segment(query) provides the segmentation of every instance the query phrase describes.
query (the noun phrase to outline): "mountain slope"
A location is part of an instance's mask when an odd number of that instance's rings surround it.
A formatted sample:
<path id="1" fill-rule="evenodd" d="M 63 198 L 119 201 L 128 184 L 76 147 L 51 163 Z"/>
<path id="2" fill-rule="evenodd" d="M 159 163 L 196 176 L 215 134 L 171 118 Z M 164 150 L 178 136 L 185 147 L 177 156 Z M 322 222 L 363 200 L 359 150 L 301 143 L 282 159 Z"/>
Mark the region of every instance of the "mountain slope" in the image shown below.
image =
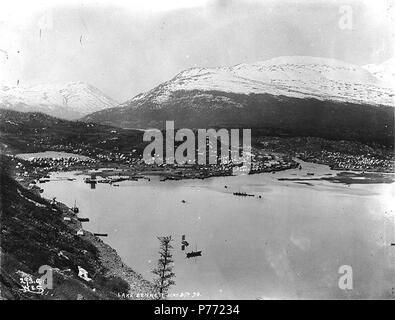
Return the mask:
<path id="1" fill-rule="evenodd" d="M 47 151 L 46 150 L 75 152 L 89 156 L 93 155 L 103 155 L 116 149 L 120 152 L 129 153 L 136 149 L 136 155 L 141 153 L 146 144 L 143 140 L 141 131 L 131 130 L 116 129 L 112 127 L 78 121 L 70 121 L 53 117 L 42 113 L 32 112 L 21 112 L 4 109 L 0 109 L 0 152 L 3 150 L 14 153 L 23 153 Z"/>
<path id="2" fill-rule="evenodd" d="M 70 210 L 60 203 L 54 205 L 31 190 L 25 188 L 12 177 L 13 168 L 20 161 L 0 154 L 0 224 L 1 228 L 0 237 L 0 299 L 17 300 L 23 299 L 74 300 L 78 298 L 91 299 L 119 299 L 118 293 L 130 292 L 131 296 L 144 293 L 148 295 L 153 291 L 153 286 L 130 268 L 125 265 L 113 249 L 86 231 L 82 237 L 75 234 L 82 227 L 76 216 L 70 214 Z M 22 290 L 21 276 L 30 276 L 34 279 L 40 278 L 39 269 L 43 265 L 49 265 L 53 271 L 53 289 L 46 289 L 43 295 Z M 79 266 L 88 271 L 91 281 L 86 281 L 79 276 Z M 63 218 L 68 217 L 68 222 Z"/>
<path id="3" fill-rule="evenodd" d="M 72 82 L 65 85 L 40 85 L 29 87 L 0 87 L 0 107 L 26 112 L 27 111 L 39 111 L 57 117 L 68 119 L 76 119 L 93 112 L 99 111 L 108 108 L 115 107 L 117 102 L 103 94 L 100 90 L 90 85 L 80 82 Z"/>
<path id="4" fill-rule="evenodd" d="M 241 64 L 233 67 L 207 68 L 196 68 L 183 71 L 175 77 L 146 93 L 140 94 L 116 108 L 108 109 L 86 116 L 84 120 L 125 127 L 154 127 L 163 128 L 165 120 L 174 120 L 176 127 L 202 128 L 215 127 L 241 127 L 266 129 L 268 133 L 298 135 L 312 135 L 327 138 L 359 140 L 366 142 L 373 141 L 386 144 L 393 144 L 393 127 L 395 98 L 393 89 L 385 82 L 381 80 L 364 68 L 336 60 L 310 57 L 281 57 L 266 61 L 250 64 Z"/>
<path id="5" fill-rule="evenodd" d="M 393 90 L 374 76 L 364 68 L 337 60 L 322 58 L 293 56 L 295 57 L 281 57 L 251 64 L 241 64 L 231 67 L 207 68 L 193 68 L 179 73 L 176 77 L 146 94 L 150 96 L 155 93 L 154 102 L 161 103 L 166 101 L 172 92 L 184 90 L 219 91 L 243 94 L 256 94 L 265 93 L 278 96 L 282 95 L 297 98 L 315 98 L 321 100 L 329 100 L 356 103 L 386 105 L 395 105 Z M 131 102 L 139 101 L 145 98 L 144 94 L 133 98 Z"/>
<path id="6" fill-rule="evenodd" d="M 390 86 L 393 90 L 395 87 L 395 58 L 392 58 L 380 64 L 370 64 L 363 66 L 363 67 L 376 77 L 382 81 L 386 82 L 388 86 Z"/>

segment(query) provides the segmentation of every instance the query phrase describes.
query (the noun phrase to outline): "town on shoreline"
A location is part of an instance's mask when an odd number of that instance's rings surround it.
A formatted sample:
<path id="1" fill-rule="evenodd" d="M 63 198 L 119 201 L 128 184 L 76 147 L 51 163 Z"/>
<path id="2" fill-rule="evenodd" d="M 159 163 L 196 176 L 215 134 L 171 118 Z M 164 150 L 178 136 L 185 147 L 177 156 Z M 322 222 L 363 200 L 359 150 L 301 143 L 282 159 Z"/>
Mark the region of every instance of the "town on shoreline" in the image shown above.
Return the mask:
<path id="1" fill-rule="evenodd" d="M 73 209 L 55 200 L 41 198 L 43 190 L 40 185 L 50 180 L 51 173 L 76 171 L 87 176 L 84 181 L 95 188 L 96 183 L 108 183 L 116 187 L 123 181 L 133 181 L 158 176 L 160 181 L 190 179 L 203 179 L 224 176 L 232 176 L 234 163 L 219 163 L 214 165 L 176 164 L 147 164 L 138 155 L 138 151 L 124 152 L 111 149 L 100 149 L 87 147 L 83 149 L 73 144 L 64 145 L 56 144 L 48 148 L 41 146 L 37 149 L 26 148 L 25 153 L 2 150 L 2 156 L 8 164 L 7 172 L 25 189 L 44 201 L 46 206 L 59 211 L 71 235 L 81 236 L 99 251 L 101 258 L 101 262 L 107 269 L 106 276 L 117 277 L 129 284 L 130 290 L 127 295 L 135 297 L 142 294 L 141 298 L 150 298 L 154 292 L 153 285 L 123 263 L 116 251 L 106 244 L 97 236 L 83 229 L 83 225 Z M 395 181 L 394 170 L 394 157 L 391 151 L 379 147 L 375 148 L 360 143 L 345 141 L 331 141 L 318 138 L 304 137 L 294 138 L 272 137 L 261 137 L 256 139 L 252 151 L 250 174 L 269 173 L 274 174 L 281 171 L 302 169 L 299 159 L 303 161 L 328 165 L 331 170 L 338 171 L 334 176 L 320 177 L 312 172 L 302 178 L 280 177 L 277 179 L 309 184 L 308 180 L 325 180 L 330 182 L 347 184 L 358 183 L 391 183 Z M 243 192 L 234 196 L 250 196 Z"/>

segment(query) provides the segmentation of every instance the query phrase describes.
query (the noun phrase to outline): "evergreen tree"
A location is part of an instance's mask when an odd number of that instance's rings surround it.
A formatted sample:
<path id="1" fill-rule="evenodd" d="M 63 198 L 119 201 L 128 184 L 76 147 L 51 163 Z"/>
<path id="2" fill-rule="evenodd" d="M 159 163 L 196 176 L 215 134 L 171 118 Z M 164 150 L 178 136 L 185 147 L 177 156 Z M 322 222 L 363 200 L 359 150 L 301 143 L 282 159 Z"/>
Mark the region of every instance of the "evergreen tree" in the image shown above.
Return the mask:
<path id="1" fill-rule="evenodd" d="M 176 283 L 172 280 L 175 276 L 173 269 L 173 262 L 171 250 L 173 248 L 171 244 L 172 238 L 171 236 L 166 236 L 164 237 L 158 237 L 160 244 L 159 257 L 157 266 L 158 267 L 151 271 L 158 277 L 154 281 L 158 293 L 160 298 L 166 298 L 168 291 L 169 287 Z"/>

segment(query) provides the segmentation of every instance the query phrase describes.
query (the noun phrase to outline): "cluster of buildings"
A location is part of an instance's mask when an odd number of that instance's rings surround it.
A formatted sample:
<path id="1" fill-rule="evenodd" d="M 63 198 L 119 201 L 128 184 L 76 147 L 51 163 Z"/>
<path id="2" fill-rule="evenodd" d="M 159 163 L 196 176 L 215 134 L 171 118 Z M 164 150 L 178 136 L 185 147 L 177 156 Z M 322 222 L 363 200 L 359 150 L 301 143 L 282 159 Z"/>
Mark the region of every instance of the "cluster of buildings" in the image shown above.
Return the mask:
<path id="1" fill-rule="evenodd" d="M 257 173 L 264 172 L 277 171 L 289 169 L 297 167 L 298 163 L 293 160 L 292 157 L 283 154 L 269 153 L 265 152 L 262 150 L 256 149 L 258 150 L 254 150 L 254 154 L 252 157 L 251 169 L 251 173 Z"/>
<path id="2" fill-rule="evenodd" d="M 105 150 L 88 145 L 82 144 L 77 147 L 72 144 L 65 145 L 59 144 L 55 144 L 57 145 L 52 145 L 50 149 L 56 151 L 68 152 L 76 154 L 80 154 L 91 158 L 101 162 L 111 162 L 118 163 L 127 164 L 131 165 L 141 163 L 141 159 L 137 158 L 137 151 L 138 150 L 134 149 L 129 152 L 123 152 L 116 150 L 119 148 L 115 148 L 111 151 Z"/>
<path id="3" fill-rule="evenodd" d="M 308 152 L 300 153 L 299 157 L 305 161 L 315 162 L 324 164 L 329 165 L 332 169 L 337 170 L 358 170 L 363 171 L 394 172 L 394 160 L 390 158 L 384 158 L 380 159 L 374 156 L 370 155 L 352 155 L 338 152 L 334 152 L 323 150 L 320 152 Z"/>
<path id="4" fill-rule="evenodd" d="M 85 166 L 95 164 L 97 161 L 94 159 L 89 158 L 87 159 L 82 159 L 76 156 L 77 157 L 61 157 L 57 158 L 45 157 L 37 157 L 26 160 L 33 166 L 36 167 L 43 167 L 50 171 L 67 170 L 73 167 L 80 166 Z"/>

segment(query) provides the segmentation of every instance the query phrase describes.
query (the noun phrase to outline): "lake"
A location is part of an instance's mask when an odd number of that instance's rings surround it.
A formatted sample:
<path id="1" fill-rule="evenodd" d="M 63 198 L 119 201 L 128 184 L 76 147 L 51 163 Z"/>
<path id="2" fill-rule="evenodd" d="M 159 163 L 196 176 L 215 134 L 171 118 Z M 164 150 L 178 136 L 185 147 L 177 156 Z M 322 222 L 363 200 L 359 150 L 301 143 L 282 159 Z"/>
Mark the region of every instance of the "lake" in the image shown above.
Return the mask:
<path id="1" fill-rule="evenodd" d="M 301 162 L 304 169 L 243 176 L 219 177 L 202 180 L 161 181 L 156 177 L 146 180 L 120 182 L 118 187 L 99 182 L 94 190 L 82 180 L 87 176 L 71 172 L 51 173 L 51 181 L 40 185 L 44 190 L 43 196 L 47 198 L 56 197 L 60 201 L 72 207 L 75 199 L 80 210 L 79 217 L 90 217 L 90 222 L 84 224 L 84 228 L 93 232 L 108 233 L 109 237 L 102 239 L 116 249 L 126 263 L 150 281 L 154 277 L 150 271 L 155 267 L 158 256 L 159 243 L 156 237 L 170 235 L 174 238 L 173 245 L 174 268 L 176 285 L 169 292 L 176 297 L 181 293 L 190 298 L 193 293 L 199 293 L 201 299 L 237 299 L 340 298 L 389 298 L 394 286 L 395 247 L 391 247 L 390 243 L 395 241 L 393 200 L 395 195 L 394 184 L 356 184 L 348 185 L 317 180 L 304 184 L 293 181 L 277 181 L 278 178 L 307 177 L 307 172 L 313 172 L 317 177 L 336 173 L 326 166 Z M 341 276 L 338 272 L 341 265 L 351 265 L 353 273 L 353 290 L 341 290 L 337 284 Z M 202 257 L 186 259 L 184 252 L 196 249 L 202 250 Z M 181 251 L 181 237 L 184 233 L 190 245 L 186 251 Z M 237 197 L 232 192 L 245 192 L 255 197 Z M 72 182 L 64 178 L 76 178 Z"/>

